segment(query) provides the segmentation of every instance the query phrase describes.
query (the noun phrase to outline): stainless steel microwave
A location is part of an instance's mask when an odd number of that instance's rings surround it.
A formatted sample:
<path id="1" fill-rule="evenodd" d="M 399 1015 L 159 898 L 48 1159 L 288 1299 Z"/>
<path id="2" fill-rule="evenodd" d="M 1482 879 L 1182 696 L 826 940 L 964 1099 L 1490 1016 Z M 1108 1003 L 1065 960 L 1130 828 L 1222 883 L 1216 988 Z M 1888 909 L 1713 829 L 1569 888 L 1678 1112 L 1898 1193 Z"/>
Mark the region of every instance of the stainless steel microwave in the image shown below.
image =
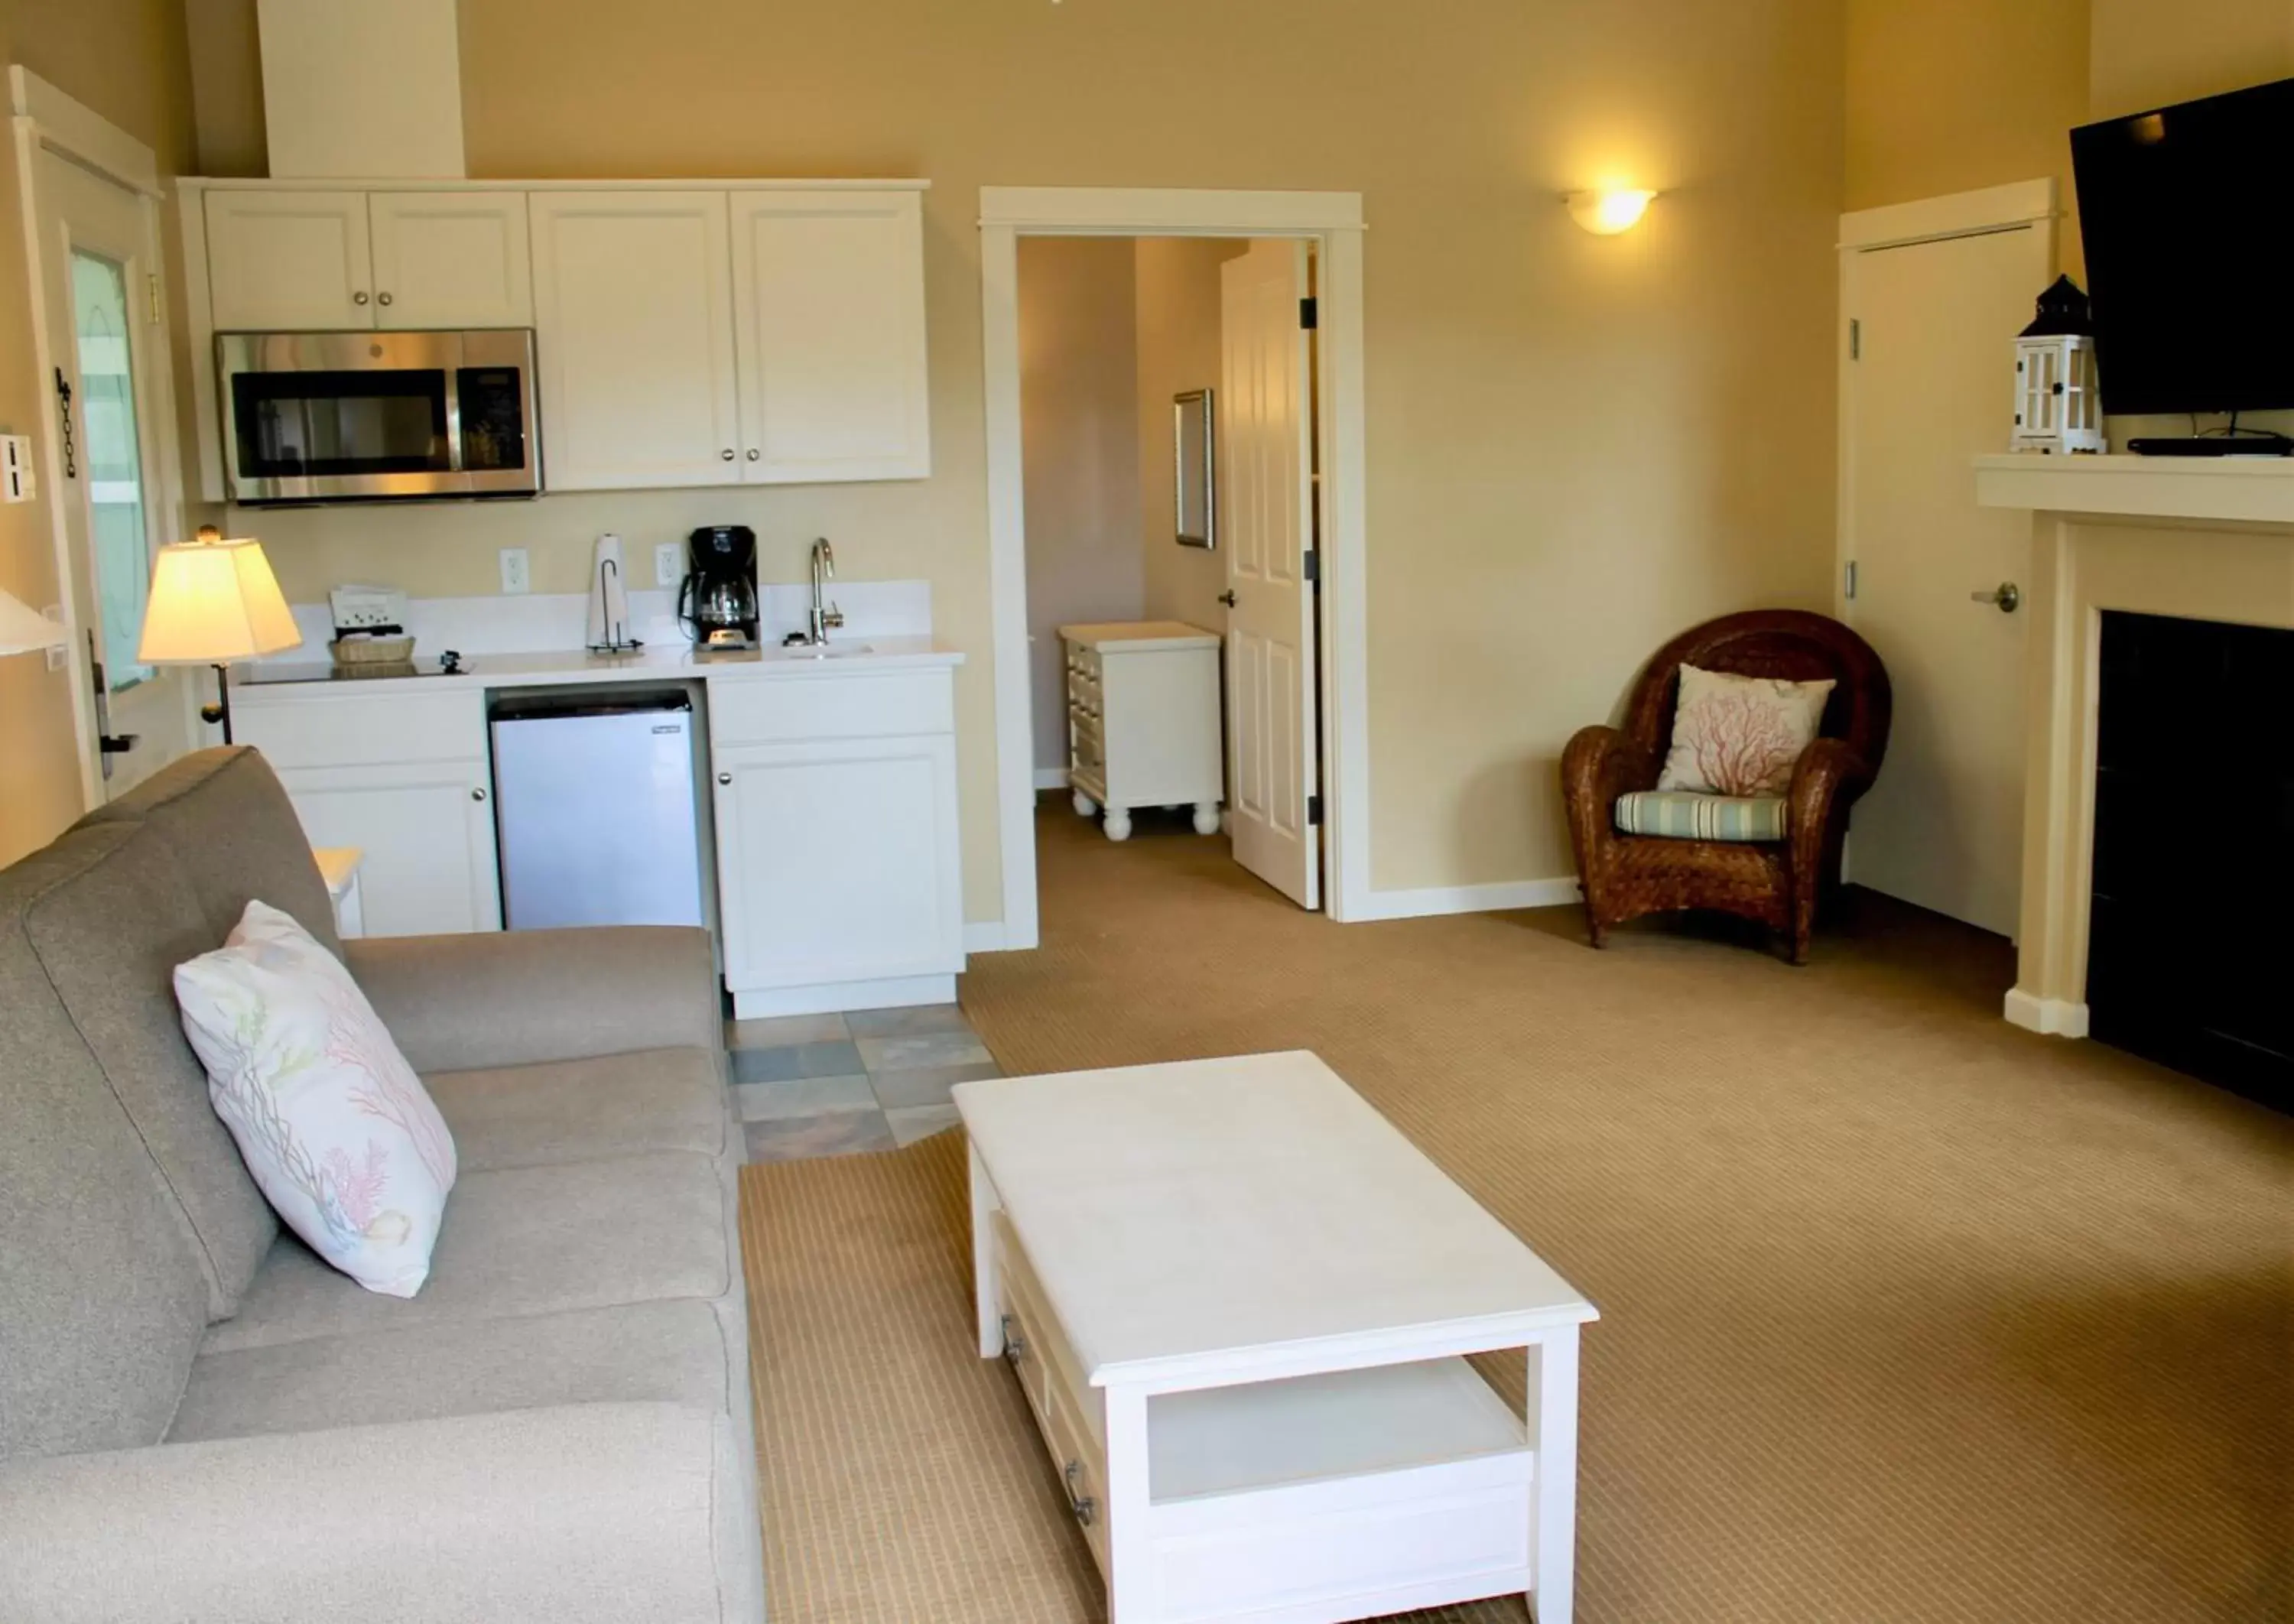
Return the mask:
<path id="1" fill-rule="evenodd" d="M 541 457 L 536 419 L 533 333 L 526 329 L 419 332 L 225 333 L 216 337 L 229 499 L 243 504 L 385 499 L 532 496 L 541 490 Z"/>

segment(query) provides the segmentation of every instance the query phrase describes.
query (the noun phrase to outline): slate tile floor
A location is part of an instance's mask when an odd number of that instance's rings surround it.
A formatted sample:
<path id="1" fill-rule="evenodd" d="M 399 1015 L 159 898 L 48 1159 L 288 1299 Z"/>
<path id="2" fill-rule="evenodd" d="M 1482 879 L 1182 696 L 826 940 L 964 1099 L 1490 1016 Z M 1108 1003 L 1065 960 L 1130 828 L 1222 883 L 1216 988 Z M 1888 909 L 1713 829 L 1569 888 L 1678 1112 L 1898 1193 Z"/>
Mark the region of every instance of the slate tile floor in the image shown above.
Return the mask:
<path id="1" fill-rule="evenodd" d="M 956 1005 L 726 1022 L 732 1084 L 751 1163 L 761 1163 L 883 1149 L 907 1145 L 957 1122 L 948 1090 L 956 1083 L 1001 1075 Z"/>

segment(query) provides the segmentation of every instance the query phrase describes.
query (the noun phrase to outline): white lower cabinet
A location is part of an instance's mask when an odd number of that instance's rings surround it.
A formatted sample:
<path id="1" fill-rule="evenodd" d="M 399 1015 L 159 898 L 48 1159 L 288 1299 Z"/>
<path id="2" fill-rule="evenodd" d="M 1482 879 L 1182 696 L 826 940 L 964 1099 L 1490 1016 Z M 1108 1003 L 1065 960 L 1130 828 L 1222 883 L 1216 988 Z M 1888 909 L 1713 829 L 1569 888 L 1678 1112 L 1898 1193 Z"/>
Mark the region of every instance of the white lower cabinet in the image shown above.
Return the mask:
<path id="1" fill-rule="evenodd" d="M 362 852 L 361 881 L 365 935 L 384 936 L 488 931 L 500 929 L 494 829 L 486 760 L 479 759 L 364 767 L 282 767 L 278 771 L 310 840 L 316 847 L 356 847 Z"/>

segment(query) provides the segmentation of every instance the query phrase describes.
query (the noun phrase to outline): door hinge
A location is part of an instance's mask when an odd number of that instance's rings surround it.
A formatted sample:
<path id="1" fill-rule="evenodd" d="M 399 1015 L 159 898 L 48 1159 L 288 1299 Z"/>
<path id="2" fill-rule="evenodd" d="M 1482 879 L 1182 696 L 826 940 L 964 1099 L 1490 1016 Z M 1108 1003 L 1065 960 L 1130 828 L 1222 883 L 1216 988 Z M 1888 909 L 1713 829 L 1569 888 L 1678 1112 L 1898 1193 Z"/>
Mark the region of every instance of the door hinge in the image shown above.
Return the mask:
<path id="1" fill-rule="evenodd" d="M 1303 580 L 1307 584 L 1320 586 L 1319 557 L 1319 549 L 1309 548 L 1303 555 Z"/>
<path id="2" fill-rule="evenodd" d="M 1849 323 L 1849 346 L 1850 357 L 1851 361 L 1860 360 L 1860 319 L 1851 319 Z"/>
<path id="3" fill-rule="evenodd" d="M 1323 820 L 1323 806 L 1322 798 L 1319 793 L 1308 796 L 1306 806 L 1306 822 L 1310 826 L 1320 825 Z"/>
<path id="4" fill-rule="evenodd" d="M 1318 299 L 1313 296 L 1299 299 L 1299 325 L 1302 329 L 1312 330 L 1318 329 Z"/>
<path id="5" fill-rule="evenodd" d="M 147 275 L 150 313 L 149 317 L 150 324 L 156 326 L 161 324 L 163 318 L 163 300 L 161 281 L 157 274 Z"/>
<path id="6" fill-rule="evenodd" d="M 1852 600 L 1856 598 L 1858 587 L 1858 563 L 1851 559 L 1843 565 L 1843 598 Z"/>

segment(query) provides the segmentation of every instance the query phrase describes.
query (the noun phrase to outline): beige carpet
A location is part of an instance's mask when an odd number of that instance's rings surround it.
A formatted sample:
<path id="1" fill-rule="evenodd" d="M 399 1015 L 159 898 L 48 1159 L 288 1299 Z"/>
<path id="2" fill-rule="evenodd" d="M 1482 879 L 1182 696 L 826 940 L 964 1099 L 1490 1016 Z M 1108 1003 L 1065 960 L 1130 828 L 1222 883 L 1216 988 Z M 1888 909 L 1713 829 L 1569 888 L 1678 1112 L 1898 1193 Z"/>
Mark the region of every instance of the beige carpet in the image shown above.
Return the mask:
<path id="1" fill-rule="evenodd" d="M 2294 1618 L 2294 1136 L 2282 1118 L 2104 1049 L 2030 1037 L 1997 1018 L 2008 967 L 2001 943 L 1872 898 L 1799 971 L 1714 930 L 1638 929 L 1595 954 L 1565 910 L 1339 928 L 1290 909 L 1196 839 L 1155 828 L 1112 847 L 1061 812 L 1043 824 L 1044 949 L 978 958 L 963 987 L 966 1012 L 1007 1071 L 1034 1072 L 1297 1046 L 1314 1049 L 1603 1308 L 1586 1338 L 1578 1617 L 1590 1624 L 1803 1620 L 2161 1624 Z M 777 1624 L 1070 1624 L 1103 1618 L 1099 1589 L 1010 1378 L 971 1352 L 959 1144 L 951 1133 L 902 1153 L 747 1169 L 744 1185 L 773 1615 Z M 1519 1621 L 1516 1602 L 1430 1616 Z"/>

